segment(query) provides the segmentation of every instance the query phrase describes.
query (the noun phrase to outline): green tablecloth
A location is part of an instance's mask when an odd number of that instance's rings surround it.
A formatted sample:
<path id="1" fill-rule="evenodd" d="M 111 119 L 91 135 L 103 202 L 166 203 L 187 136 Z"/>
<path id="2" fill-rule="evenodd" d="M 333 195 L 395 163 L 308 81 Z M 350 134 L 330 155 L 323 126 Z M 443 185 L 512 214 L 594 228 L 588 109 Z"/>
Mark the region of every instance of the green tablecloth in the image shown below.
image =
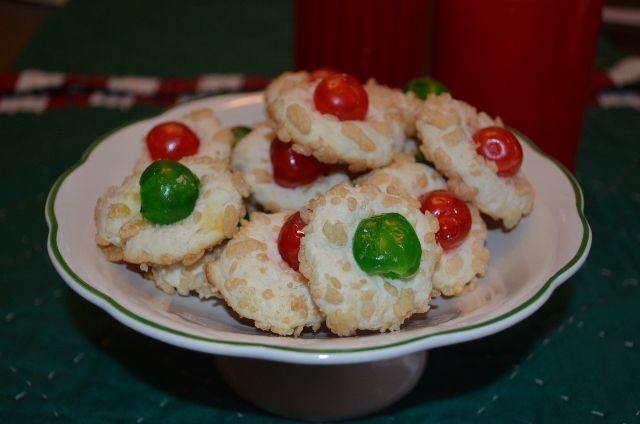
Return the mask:
<path id="1" fill-rule="evenodd" d="M 261 411 L 233 394 L 223 383 L 210 356 L 179 349 L 148 338 L 130 330 L 72 292 L 56 274 L 46 254 L 46 226 L 43 209 L 48 190 L 60 173 L 77 161 L 86 147 L 97 137 L 115 126 L 157 113 L 157 108 L 138 107 L 125 111 L 101 109 L 68 109 L 37 114 L 0 115 L 0 136 L 2 151 L 0 214 L 1 241 L 0 268 L 0 422 L 237 422 L 278 422 L 285 421 Z M 381 423 L 396 422 L 553 422 L 640 423 L 640 299 L 640 111 L 629 109 L 591 109 L 587 112 L 577 174 L 584 191 L 586 214 L 594 232 L 592 252 L 585 266 L 555 293 L 535 315 L 501 333 L 476 341 L 433 350 L 425 374 L 414 391 L 388 410 L 353 422 Z M 196 2 L 120 1 L 98 2 L 71 1 L 46 19 L 16 66 L 71 72 L 185 76 L 215 72 L 236 72 L 274 75 L 292 66 L 292 6 L 290 1 Z"/>

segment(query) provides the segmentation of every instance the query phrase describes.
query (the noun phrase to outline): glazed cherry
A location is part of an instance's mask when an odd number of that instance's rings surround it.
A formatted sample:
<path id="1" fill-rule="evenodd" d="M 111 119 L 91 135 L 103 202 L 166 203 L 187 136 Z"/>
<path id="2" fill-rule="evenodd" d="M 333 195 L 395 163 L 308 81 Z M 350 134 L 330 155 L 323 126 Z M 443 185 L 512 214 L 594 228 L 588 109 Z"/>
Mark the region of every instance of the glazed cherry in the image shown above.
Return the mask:
<path id="1" fill-rule="evenodd" d="M 319 68 L 315 70 L 309 75 L 309 81 L 313 81 L 322 80 L 329 76 L 336 74 L 338 74 L 338 72 L 330 68 Z"/>
<path id="2" fill-rule="evenodd" d="M 191 215 L 198 199 L 200 182 L 197 176 L 188 168 L 178 162 L 170 160 L 158 160 L 149 165 L 140 176 L 139 185 L 140 183 L 141 214 L 148 221 L 154 224 L 167 225 L 177 222 Z"/>
<path id="3" fill-rule="evenodd" d="M 240 140 L 242 140 L 245 136 L 251 132 L 251 128 L 246 126 L 238 125 L 240 126 L 235 126 L 231 128 L 232 133 L 234 138 L 233 143 L 233 145 L 237 144 Z"/>
<path id="4" fill-rule="evenodd" d="M 196 154 L 198 150 L 200 143 L 198 136 L 185 125 L 174 121 L 162 123 L 153 127 L 146 137 L 146 143 L 152 159 L 156 160 L 160 159 L 179 160 L 184 157 Z"/>
<path id="5" fill-rule="evenodd" d="M 327 165 L 319 161 L 312 156 L 305 156 L 294 151 L 291 143 L 285 143 L 276 138 L 272 141 L 270 149 L 270 156 L 272 164 L 274 180 L 278 185 L 288 188 L 293 188 L 305 185 L 314 181 L 321 175 L 327 174 L 329 169 Z"/>
<path id="6" fill-rule="evenodd" d="M 368 96 L 362 85 L 354 78 L 347 74 L 334 74 L 326 77 L 317 85 L 314 94 L 314 103 L 317 110 L 324 114 L 330 114 L 336 116 L 340 121 L 351 120 L 363 120 L 366 116 L 368 109 Z"/>
<path id="7" fill-rule="evenodd" d="M 431 94 L 438 95 L 449 91 L 442 83 L 435 79 L 426 76 L 414 79 L 407 84 L 404 89 L 404 92 L 413 92 L 419 99 L 424 100 Z"/>
<path id="8" fill-rule="evenodd" d="M 473 134 L 473 139 L 476 145 L 476 152 L 489 160 L 495 162 L 498 168 L 497 175 L 504 177 L 510 177 L 516 175 L 522 163 L 523 157 L 522 148 L 517 138 L 511 132 L 504 128 L 496 126 L 482 128 Z"/>
<path id="9" fill-rule="evenodd" d="M 353 237 L 352 252 L 358 266 L 369 275 L 380 275 L 387 278 L 402 279 L 410 278 L 419 270 L 422 254 L 420 241 L 412 225 L 403 215 L 396 213 L 385 213 L 360 220 Z"/>
<path id="10" fill-rule="evenodd" d="M 434 215 L 438 220 L 440 228 L 436 235 L 436 239 L 441 246 L 445 251 L 453 249 L 461 245 L 469 233 L 472 225 L 472 218 L 469 208 L 466 203 L 447 190 L 437 190 L 426 193 L 420 197 L 421 207 L 422 212 L 428 211 Z"/>
<path id="11" fill-rule="evenodd" d="M 281 229 L 278 238 L 278 250 L 283 260 L 293 269 L 297 271 L 299 270 L 299 261 L 298 256 L 301 238 L 305 236 L 303 230 L 306 225 L 300 216 L 299 211 L 293 214 L 286 220 Z"/>

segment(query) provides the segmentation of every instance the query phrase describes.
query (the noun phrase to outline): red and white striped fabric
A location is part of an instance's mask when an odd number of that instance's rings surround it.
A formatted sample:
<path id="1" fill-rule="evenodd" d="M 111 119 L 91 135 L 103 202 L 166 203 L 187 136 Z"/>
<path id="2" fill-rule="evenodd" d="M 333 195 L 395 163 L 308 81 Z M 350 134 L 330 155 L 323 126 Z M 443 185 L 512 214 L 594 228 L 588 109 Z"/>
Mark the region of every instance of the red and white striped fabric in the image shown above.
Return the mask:
<path id="1" fill-rule="evenodd" d="M 603 108 L 622 107 L 629 107 L 640 109 L 640 56 L 631 56 L 622 59 L 615 64 L 610 69 L 594 74 L 592 85 L 596 104 Z"/>
<path id="2" fill-rule="evenodd" d="M 166 107 L 194 98 L 223 93 L 256 91 L 261 90 L 268 84 L 269 78 L 236 74 L 219 74 L 203 75 L 188 79 L 129 76 L 89 76 L 37 70 L 25 70 L 17 73 L 0 74 L 0 113 L 16 113 L 20 112 L 35 113 L 72 106 L 77 107 L 100 107 L 126 109 L 136 104 L 145 104 Z"/>
<path id="3" fill-rule="evenodd" d="M 35 70 L 25 70 L 17 73 L 0 74 L 0 114 L 22 113 L 40 113 L 50 110 L 68 107 L 97 107 L 126 109 L 138 104 L 168 107 L 195 98 L 223 93 L 256 91 L 264 89 L 270 78 L 237 74 L 214 74 L 185 79 L 135 76 L 92 76 Z M 594 74 L 592 83 L 593 101 L 595 105 L 606 108 L 615 107 L 627 107 L 640 108 L 640 57 L 633 56 L 622 59 L 609 69 Z"/>

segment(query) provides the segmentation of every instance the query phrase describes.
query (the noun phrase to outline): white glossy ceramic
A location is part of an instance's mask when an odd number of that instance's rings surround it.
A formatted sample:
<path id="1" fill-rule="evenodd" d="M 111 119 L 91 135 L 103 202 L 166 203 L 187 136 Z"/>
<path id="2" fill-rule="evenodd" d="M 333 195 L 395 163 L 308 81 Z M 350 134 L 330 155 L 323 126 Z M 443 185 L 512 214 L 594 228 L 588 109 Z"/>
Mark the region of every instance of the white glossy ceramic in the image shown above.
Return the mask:
<path id="1" fill-rule="evenodd" d="M 340 420 L 371 414 L 386 408 L 406 395 L 419 381 L 425 368 L 427 351 L 419 351 L 414 353 L 380 361 L 346 364 L 320 366 L 269 361 L 235 357 L 217 356 L 217 367 L 227 383 L 239 394 L 259 407 L 275 414 L 290 418 L 317 421 L 327 421 Z"/>
<path id="2" fill-rule="evenodd" d="M 335 337 L 325 332 L 316 334 L 305 332 L 300 338 L 280 337 L 257 330 L 251 325 L 233 318 L 224 305 L 213 300 L 201 301 L 194 297 L 168 296 L 125 266 L 108 262 L 95 244 L 93 213 L 96 199 L 110 186 L 119 184 L 130 171 L 143 146 L 142 138 L 153 125 L 203 106 L 211 106 L 225 125 L 251 124 L 264 119 L 264 108 L 261 94 L 212 97 L 180 105 L 156 117 L 119 128 L 93 143 L 75 166 L 63 174 L 52 187 L 46 206 L 46 215 L 50 230 L 48 245 L 50 257 L 59 274 L 78 294 L 102 308 L 122 323 L 146 335 L 183 348 L 227 356 L 314 365 L 354 364 L 392 359 L 436 347 L 480 338 L 511 326 L 533 313 L 547 300 L 554 290 L 582 265 L 590 249 L 591 233 L 583 213 L 583 198 L 577 182 L 566 170 L 540 153 L 529 141 L 524 143 L 524 172 L 538 192 L 534 212 L 512 231 L 492 230 L 487 240 L 492 254 L 489 271 L 480 281 L 476 290 L 460 298 L 435 300 L 431 311 L 424 316 L 416 316 L 405 323 L 400 331 L 382 334 L 369 333 L 347 338 Z"/>

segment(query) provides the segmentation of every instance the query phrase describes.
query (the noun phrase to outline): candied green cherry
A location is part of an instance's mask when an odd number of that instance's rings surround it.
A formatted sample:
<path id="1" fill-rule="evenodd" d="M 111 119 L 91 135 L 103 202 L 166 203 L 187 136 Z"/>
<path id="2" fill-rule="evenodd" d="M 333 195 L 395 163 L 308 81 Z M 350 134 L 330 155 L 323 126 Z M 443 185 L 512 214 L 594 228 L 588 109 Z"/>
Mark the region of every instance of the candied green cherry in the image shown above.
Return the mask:
<path id="1" fill-rule="evenodd" d="M 433 164 L 427 160 L 421 150 L 418 150 L 415 155 L 414 157 L 416 162 L 419 163 L 431 166 L 433 166 Z"/>
<path id="2" fill-rule="evenodd" d="M 158 160 L 149 165 L 142 174 L 140 178 L 141 213 L 143 217 L 151 223 L 165 225 L 174 223 L 187 217 L 192 213 L 199 195 L 199 179 L 186 166 L 171 160 Z"/>
<path id="3" fill-rule="evenodd" d="M 436 80 L 432 78 L 424 76 L 426 77 L 422 77 L 414 79 L 407 84 L 404 89 L 405 92 L 413 92 L 420 100 L 425 100 L 429 94 L 435 94 L 437 95 L 448 92 L 448 90 L 443 84 Z"/>
<path id="4" fill-rule="evenodd" d="M 420 241 L 414 229 L 404 216 L 398 213 L 387 213 L 364 219 L 359 223 L 354 236 L 352 248 L 354 257 L 357 263 L 362 270 L 371 275 L 379 275 L 386 278 L 403 279 L 413 276 L 419 268 L 422 252 Z"/>
<path id="5" fill-rule="evenodd" d="M 231 128 L 232 133 L 234 138 L 234 144 L 238 143 L 238 142 L 246 136 L 252 130 L 250 127 L 244 126 L 236 126 Z"/>

